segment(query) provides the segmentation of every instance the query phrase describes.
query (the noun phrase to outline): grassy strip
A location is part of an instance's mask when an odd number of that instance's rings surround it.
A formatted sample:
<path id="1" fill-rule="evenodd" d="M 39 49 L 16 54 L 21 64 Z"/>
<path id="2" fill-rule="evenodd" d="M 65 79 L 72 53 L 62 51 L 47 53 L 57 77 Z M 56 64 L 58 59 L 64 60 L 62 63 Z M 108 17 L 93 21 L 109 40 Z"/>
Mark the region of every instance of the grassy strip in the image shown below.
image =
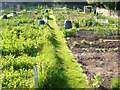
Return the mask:
<path id="1" fill-rule="evenodd" d="M 77 63 L 76 62 L 73 58 L 73 57 L 66 44 L 66 41 L 65 41 L 63 32 L 59 30 L 54 21 L 50 21 L 50 26 L 56 30 L 50 30 L 49 34 L 51 32 L 52 32 L 48 42 L 46 42 L 47 47 L 44 47 L 45 49 L 44 53 L 46 53 L 46 56 L 44 56 L 49 58 L 48 59 L 51 57 L 52 57 L 54 58 L 49 60 L 54 62 L 52 64 L 51 70 L 49 70 L 49 75 L 47 76 L 53 76 L 49 78 L 48 77 L 46 83 L 44 87 L 61 88 L 88 88 L 90 87 L 87 79 L 85 75 L 84 73 L 83 75 L 83 70 L 81 69 L 79 64 Z M 48 53 L 52 55 L 48 57 L 48 54 Z M 46 52 L 46 48 L 48 52 L 47 54 Z M 49 46 L 49 50 L 48 48 Z M 54 19 L 54 16 L 53 17 Z M 48 43 L 49 42 L 51 43 Z"/>

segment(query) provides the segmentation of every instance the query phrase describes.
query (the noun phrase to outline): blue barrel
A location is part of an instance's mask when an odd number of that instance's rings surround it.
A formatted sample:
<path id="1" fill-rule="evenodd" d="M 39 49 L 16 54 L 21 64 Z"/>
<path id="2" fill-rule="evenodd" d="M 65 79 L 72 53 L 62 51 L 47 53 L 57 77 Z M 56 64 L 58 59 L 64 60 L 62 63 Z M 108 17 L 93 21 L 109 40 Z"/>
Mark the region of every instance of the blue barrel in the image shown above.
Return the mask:
<path id="1" fill-rule="evenodd" d="M 18 14 L 15 12 L 13 12 L 13 16 L 16 16 Z"/>
<path id="2" fill-rule="evenodd" d="M 7 19 L 7 17 L 8 19 L 7 14 L 4 14 L 2 18 L 5 19 Z"/>
<path id="3" fill-rule="evenodd" d="M 67 29 L 72 28 L 72 24 L 70 20 L 66 20 L 64 23 L 64 28 Z"/>
<path id="4" fill-rule="evenodd" d="M 38 26 L 46 24 L 45 23 L 45 21 L 43 20 L 39 20 L 38 22 Z"/>

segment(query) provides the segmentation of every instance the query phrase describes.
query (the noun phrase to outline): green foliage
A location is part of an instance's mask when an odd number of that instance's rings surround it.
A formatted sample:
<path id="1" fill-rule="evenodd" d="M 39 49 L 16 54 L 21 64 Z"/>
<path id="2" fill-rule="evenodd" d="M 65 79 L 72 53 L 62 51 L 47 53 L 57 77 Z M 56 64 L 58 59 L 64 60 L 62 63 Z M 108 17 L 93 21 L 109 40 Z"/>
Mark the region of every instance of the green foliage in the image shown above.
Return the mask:
<path id="1" fill-rule="evenodd" d="M 82 41 L 81 39 L 81 44 L 88 44 L 89 42 L 87 40 L 83 39 Z"/>
<path id="2" fill-rule="evenodd" d="M 65 19 L 63 14 L 56 14 L 56 20 L 61 21 L 63 21 Z"/>
<path id="3" fill-rule="evenodd" d="M 117 25 L 118 24 L 118 20 L 114 18 L 105 16 L 101 14 L 97 17 L 100 19 L 107 19 L 110 24 L 116 24 Z"/>
<path id="4" fill-rule="evenodd" d="M 96 88 L 100 87 L 101 83 L 102 85 L 101 73 L 97 73 L 93 78 L 92 80 L 93 86 L 94 87 L 98 87 Z"/>
<path id="5" fill-rule="evenodd" d="M 90 19 L 86 19 L 80 20 L 80 24 L 78 25 L 83 26 L 85 27 L 86 26 L 90 27 L 95 26 L 100 26 L 100 24 L 91 18 Z"/>
<path id="6" fill-rule="evenodd" d="M 79 44 L 77 43 L 79 42 L 75 41 L 72 43 L 74 48 L 76 46 Z"/>
<path id="7" fill-rule="evenodd" d="M 73 36 L 75 31 L 77 30 L 75 28 L 71 28 L 71 29 L 64 30 L 64 33 L 65 37 Z"/>
<path id="8" fill-rule="evenodd" d="M 89 44 L 92 45 L 95 43 L 91 41 L 90 40 Z"/>
<path id="9" fill-rule="evenodd" d="M 74 27 L 79 28 L 79 22 L 75 21 L 74 22 Z"/>
<path id="10" fill-rule="evenodd" d="M 100 44 L 101 43 L 105 43 L 106 41 L 102 39 L 99 39 Z"/>
<path id="11" fill-rule="evenodd" d="M 118 4 L 118 2 L 114 3 L 116 2 L 110 2 L 110 0 L 106 0 L 105 2 L 100 2 L 97 0 L 98 1 L 94 0 L 92 2 L 89 0 L 87 0 L 87 3 L 92 5 L 95 6 L 95 5 L 98 6 L 102 6 L 106 8 L 107 9 L 108 9 L 112 10 L 110 9 L 114 10 L 116 6 L 116 9 L 118 9 L 119 2 Z"/>
<path id="12" fill-rule="evenodd" d="M 49 19 L 49 13 L 45 13 L 44 16 L 45 18 Z"/>
<path id="13" fill-rule="evenodd" d="M 57 26 L 55 25 L 53 26 L 48 23 L 42 26 L 38 27 L 34 24 L 38 22 L 35 20 L 37 16 L 33 18 L 32 17 L 33 22 L 28 19 L 29 15 L 23 14 L 21 14 L 14 18 L 11 18 L 7 20 L 2 20 L 2 35 L 1 33 L 2 41 L 2 72 L 1 76 L 2 80 L 2 87 L 5 88 L 33 88 L 35 87 L 34 82 L 34 74 L 33 67 L 35 64 L 38 68 L 38 76 L 39 88 L 88 88 L 90 87 L 88 81 L 79 64 L 75 62 L 72 55 L 67 46 L 64 37 L 63 31 L 58 28 L 54 28 Z M 54 23 L 54 19 L 53 22 L 50 23 Z"/>
<path id="14" fill-rule="evenodd" d="M 119 88 L 120 90 L 120 78 L 118 77 L 115 78 L 115 77 L 111 79 L 111 81 L 110 86 L 114 89 L 112 90 L 116 89 L 115 90 Z"/>

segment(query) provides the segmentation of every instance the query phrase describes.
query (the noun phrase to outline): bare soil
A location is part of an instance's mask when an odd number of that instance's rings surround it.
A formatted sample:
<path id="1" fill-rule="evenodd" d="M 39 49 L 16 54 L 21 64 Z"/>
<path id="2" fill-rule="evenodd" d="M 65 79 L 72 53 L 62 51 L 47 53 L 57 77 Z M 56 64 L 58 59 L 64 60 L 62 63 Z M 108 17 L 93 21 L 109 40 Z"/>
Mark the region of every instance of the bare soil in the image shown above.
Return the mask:
<path id="1" fill-rule="evenodd" d="M 78 63 L 82 64 L 82 68 L 84 69 L 84 72 L 87 76 L 90 82 L 92 83 L 91 80 L 96 73 L 100 72 L 102 75 L 102 81 L 103 81 L 101 86 L 100 87 L 100 88 L 108 90 L 111 90 L 110 85 L 111 78 L 116 77 L 118 77 L 118 63 L 120 51 L 118 47 L 120 42 L 118 40 L 114 40 L 112 37 L 112 40 L 110 40 L 110 36 L 107 37 L 105 42 L 100 42 L 99 39 L 101 39 L 101 38 L 95 35 L 93 31 L 82 31 L 75 33 L 74 36 L 69 37 L 69 38 L 70 39 L 66 38 L 68 45 L 68 46 L 74 55 L 74 56 Z M 92 44 L 81 43 L 81 39 L 82 40 L 84 39 L 89 42 L 95 42 Z M 77 44 L 75 45 L 72 44 L 75 42 L 77 42 Z M 109 38 L 109 40 L 106 40 L 108 38 Z M 111 36 L 113 37 L 115 36 Z"/>

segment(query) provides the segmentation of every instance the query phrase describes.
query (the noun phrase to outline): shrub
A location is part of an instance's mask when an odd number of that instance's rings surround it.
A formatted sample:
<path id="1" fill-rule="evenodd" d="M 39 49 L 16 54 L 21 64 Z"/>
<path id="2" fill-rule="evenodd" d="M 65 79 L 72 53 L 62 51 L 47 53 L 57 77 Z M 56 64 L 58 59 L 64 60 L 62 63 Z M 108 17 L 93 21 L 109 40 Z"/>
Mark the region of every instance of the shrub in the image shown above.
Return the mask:
<path id="1" fill-rule="evenodd" d="M 100 14 L 98 18 L 101 19 L 107 19 L 110 24 L 112 24 L 116 23 L 117 25 L 118 21 L 118 20 L 114 18 L 105 16 L 101 14 Z"/>
<path id="2" fill-rule="evenodd" d="M 95 26 L 100 26 L 100 24 L 94 20 L 90 18 L 91 19 L 86 19 L 80 20 L 80 26 L 90 26 L 88 27 Z"/>
<path id="3" fill-rule="evenodd" d="M 50 14 L 46 13 L 44 15 L 45 18 L 49 19 L 49 15 Z"/>
<path id="4" fill-rule="evenodd" d="M 73 36 L 75 31 L 77 30 L 73 28 L 70 29 L 64 30 L 64 33 L 65 37 Z"/>
<path id="5" fill-rule="evenodd" d="M 77 21 L 74 22 L 74 27 L 79 28 L 79 22 Z"/>
<path id="6" fill-rule="evenodd" d="M 65 19 L 63 15 L 61 14 L 57 14 L 56 17 L 57 20 L 64 20 Z"/>
<path id="7" fill-rule="evenodd" d="M 111 81 L 110 86 L 114 89 L 119 88 L 120 90 L 120 78 L 118 77 L 119 78 L 115 77 L 111 79 Z"/>

